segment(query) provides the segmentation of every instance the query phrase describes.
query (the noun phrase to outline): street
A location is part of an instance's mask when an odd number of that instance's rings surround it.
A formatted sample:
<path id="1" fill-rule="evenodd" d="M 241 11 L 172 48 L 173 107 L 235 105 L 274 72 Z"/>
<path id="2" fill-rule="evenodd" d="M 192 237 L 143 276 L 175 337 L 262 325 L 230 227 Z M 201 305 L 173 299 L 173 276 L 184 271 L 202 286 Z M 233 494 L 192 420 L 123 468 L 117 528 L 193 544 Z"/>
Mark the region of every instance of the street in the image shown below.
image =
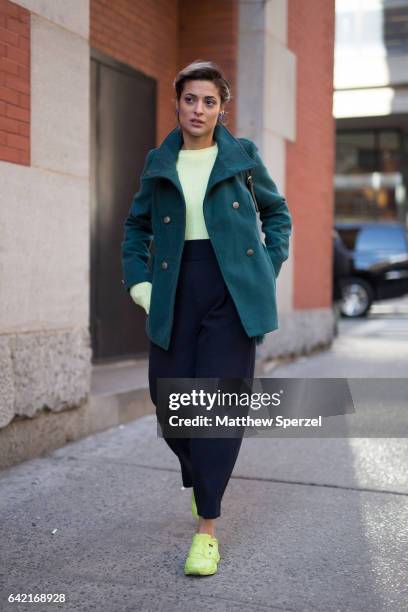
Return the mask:
<path id="1" fill-rule="evenodd" d="M 216 576 L 201 578 L 183 576 L 183 564 L 196 526 L 190 512 L 190 490 L 182 490 L 177 460 L 162 440 L 157 438 L 155 415 L 147 415 L 125 426 L 114 428 L 67 445 L 44 458 L 33 460 L 0 473 L 1 559 L 1 610 L 52 609 L 51 605 L 6 603 L 10 593 L 65 593 L 66 603 L 52 604 L 56 609 L 110 612 L 141 610 L 191 611 L 274 610 L 295 612 L 394 612 L 407 610 L 408 476 L 408 442 L 406 438 L 258 439 L 245 438 L 231 479 L 223 499 L 222 514 L 217 523 L 221 559 Z M 376 306 L 367 319 L 340 322 L 339 335 L 330 349 L 289 363 L 271 364 L 266 375 L 280 377 L 406 377 L 408 350 L 408 302 Z"/>

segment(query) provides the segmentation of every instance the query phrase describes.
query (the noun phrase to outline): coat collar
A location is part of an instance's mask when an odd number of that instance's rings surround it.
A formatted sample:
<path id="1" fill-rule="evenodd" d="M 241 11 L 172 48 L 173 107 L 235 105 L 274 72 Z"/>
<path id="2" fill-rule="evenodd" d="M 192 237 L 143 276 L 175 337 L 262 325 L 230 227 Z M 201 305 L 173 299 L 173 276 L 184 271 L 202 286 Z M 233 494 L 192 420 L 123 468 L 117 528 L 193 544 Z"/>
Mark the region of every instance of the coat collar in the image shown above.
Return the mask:
<path id="1" fill-rule="evenodd" d="M 249 156 L 241 143 L 229 131 L 223 124 L 216 124 L 213 136 L 218 146 L 218 153 L 211 172 L 208 183 L 206 193 L 217 183 L 240 172 L 254 167 L 255 163 L 253 159 Z M 169 179 L 182 192 L 181 185 L 179 181 L 176 166 L 178 153 L 183 143 L 182 131 L 179 127 L 175 127 L 168 135 L 157 149 L 150 162 L 142 175 L 141 179 L 163 177 Z"/>

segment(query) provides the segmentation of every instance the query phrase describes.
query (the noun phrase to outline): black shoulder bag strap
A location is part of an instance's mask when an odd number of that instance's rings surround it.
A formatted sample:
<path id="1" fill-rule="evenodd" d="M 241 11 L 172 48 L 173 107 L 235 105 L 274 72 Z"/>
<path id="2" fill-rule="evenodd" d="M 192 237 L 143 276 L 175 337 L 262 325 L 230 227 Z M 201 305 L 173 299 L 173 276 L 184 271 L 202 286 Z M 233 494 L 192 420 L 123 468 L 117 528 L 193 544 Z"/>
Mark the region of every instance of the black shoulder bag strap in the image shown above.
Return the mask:
<path id="1" fill-rule="evenodd" d="M 259 213 L 259 209 L 254 190 L 254 187 L 253 178 L 250 170 L 246 170 L 246 183 L 251 193 L 254 203 L 255 208 L 257 213 Z"/>
<path id="2" fill-rule="evenodd" d="M 251 194 L 254 204 L 256 212 L 259 213 L 259 207 L 256 198 L 254 190 L 254 184 L 252 175 L 250 170 L 246 170 L 245 172 L 246 178 L 246 184 Z M 238 138 L 236 140 L 240 145 L 247 155 L 249 155 L 246 149 L 242 143 L 240 142 Z"/>

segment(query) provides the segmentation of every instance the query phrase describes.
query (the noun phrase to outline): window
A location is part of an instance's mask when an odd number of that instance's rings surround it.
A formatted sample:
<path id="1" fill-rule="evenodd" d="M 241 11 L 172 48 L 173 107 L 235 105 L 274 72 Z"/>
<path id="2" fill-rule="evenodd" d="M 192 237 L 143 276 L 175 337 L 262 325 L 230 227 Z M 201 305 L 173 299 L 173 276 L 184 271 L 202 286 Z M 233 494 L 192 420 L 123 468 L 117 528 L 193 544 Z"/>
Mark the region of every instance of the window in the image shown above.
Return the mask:
<path id="1" fill-rule="evenodd" d="M 399 6 L 391 6 L 391 4 L 397 4 L 389 2 L 390 6 L 384 6 L 384 30 L 383 34 L 384 44 L 389 55 L 403 55 L 408 54 L 408 8 L 407 4 Z"/>
<path id="2" fill-rule="evenodd" d="M 395 226 L 389 226 L 379 225 L 379 226 L 364 227 L 359 234 L 356 245 L 357 251 L 371 251 L 376 250 L 398 252 L 406 251 L 405 237 L 402 228 Z"/>

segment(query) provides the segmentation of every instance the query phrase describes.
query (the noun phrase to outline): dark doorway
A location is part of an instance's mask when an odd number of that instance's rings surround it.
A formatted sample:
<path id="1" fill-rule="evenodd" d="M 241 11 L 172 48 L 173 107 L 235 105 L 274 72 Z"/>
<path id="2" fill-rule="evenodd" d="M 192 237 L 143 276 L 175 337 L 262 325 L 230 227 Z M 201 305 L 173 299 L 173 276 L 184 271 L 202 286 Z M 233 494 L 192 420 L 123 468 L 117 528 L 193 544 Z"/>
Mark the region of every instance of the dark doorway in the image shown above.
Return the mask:
<path id="1" fill-rule="evenodd" d="M 94 362 L 128 358 L 145 354 L 149 345 L 145 330 L 145 314 L 142 308 L 133 303 L 122 283 L 121 255 L 120 251 L 123 238 L 124 221 L 128 213 L 133 196 L 141 186 L 139 179 L 148 150 L 156 146 L 156 84 L 155 80 L 92 50 L 91 61 L 91 321 L 91 333 Z"/>

